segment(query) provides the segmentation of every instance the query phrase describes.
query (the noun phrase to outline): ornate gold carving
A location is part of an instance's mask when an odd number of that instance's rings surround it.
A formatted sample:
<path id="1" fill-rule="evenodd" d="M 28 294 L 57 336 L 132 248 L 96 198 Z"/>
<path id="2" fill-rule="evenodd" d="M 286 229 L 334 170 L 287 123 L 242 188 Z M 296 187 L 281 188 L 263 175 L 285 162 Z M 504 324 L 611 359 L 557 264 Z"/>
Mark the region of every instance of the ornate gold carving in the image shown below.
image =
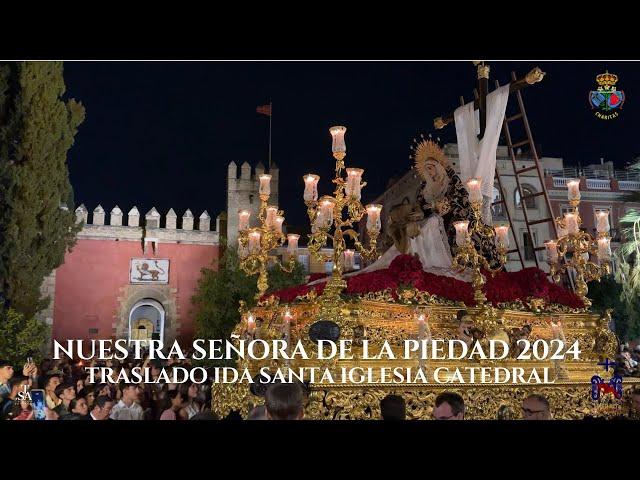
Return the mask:
<path id="1" fill-rule="evenodd" d="M 522 417 L 521 409 L 523 400 L 531 393 L 541 393 L 549 400 L 552 419 L 573 420 L 582 419 L 586 416 L 601 417 L 610 417 L 628 414 L 627 402 L 634 385 L 633 381 L 623 385 L 623 400 L 605 399 L 598 401 L 591 400 L 589 382 L 575 383 L 565 382 L 549 386 L 515 385 L 506 386 L 488 385 L 457 386 L 433 385 L 426 387 L 401 386 L 362 388 L 351 387 L 345 388 L 339 387 L 331 388 L 313 387 L 305 408 L 305 418 L 319 420 L 377 420 L 381 419 L 380 402 L 387 394 L 396 394 L 404 397 L 407 407 L 407 418 L 414 420 L 431 420 L 436 396 L 443 391 L 454 391 L 462 396 L 466 404 L 465 419 L 470 420 L 518 419 Z M 252 407 L 263 403 L 262 399 L 249 394 L 239 393 L 248 390 L 246 385 L 225 385 L 222 389 L 214 384 L 213 399 L 213 411 L 224 417 L 233 410 L 238 411 L 245 418 Z"/>
<path id="2" fill-rule="evenodd" d="M 531 85 L 532 84 L 540 82 L 544 77 L 547 74 L 538 67 L 536 67 L 530 71 L 525 77 L 526 82 Z"/>
<path id="3" fill-rule="evenodd" d="M 490 67 L 489 65 L 479 64 L 481 65 L 477 65 L 477 78 L 480 79 L 489 79 Z"/>
<path id="4" fill-rule="evenodd" d="M 345 167 L 344 160 L 346 153 L 342 152 L 333 152 L 336 161 L 335 168 L 335 176 L 332 181 L 336 186 L 332 197 L 323 197 L 333 204 L 332 214 L 330 222 L 316 222 L 319 214 L 320 202 L 316 200 L 306 201 L 308 215 L 312 226 L 312 232 L 309 236 L 308 249 L 319 260 L 327 261 L 332 259 L 321 253 L 321 249 L 327 244 L 330 238 L 333 248 L 333 265 L 332 274 L 325 287 L 320 300 L 320 316 L 324 319 L 333 320 L 349 329 L 353 326 L 351 320 L 343 316 L 344 302 L 340 296 L 347 285 L 342 276 L 344 265 L 344 258 L 343 254 L 346 248 L 345 235 L 353 240 L 355 248 L 364 259 L 377 257 L 377 238 L 380 230 L 375 226 L 366 230 L 369 237 L 369 248 L 365 247 L 361 242 L 358 234 L 353 227 L 363 218 L 365 210 L 358 198 L 347 194 L 347 181 L 342 176 L 342 171 Z M 364 187 L 367 182 L 362 182 L 359 187 Z M 347 217 L 343 213 L 346 207 Z M 329 233 L 333 228 L 333 234 Z"/>
<path id="5" fill-rule="evenodd" d="M 557 247 L 558 261 L 550 261 L 550 274 L 555 282 L 559 283 L 561 279 L 561 273 L 572 270 L 576 272 L 575 285 L 575 292 L 581 299 L 586 307 L 591 306 L 591 302 L 586 296 L 588 292 L 587 281 L 598 280 L 603 276 L 608 275 L 611 271 L 609 260 L 602 260 L 597 264 L 591 261 L 591 257 L 598 254 L 598 242 L 588 233 L 580 230 L 576 233 L 568 233 L 557 240 Z M 582 223 L 578 208 L 579 200 L 570 200 L 573 207 L 573 213 L 579 227 Z M 555 221 L 559 227 L 566 229 L 565 220 L 557 217 Z M 599 233 L 597 238 L 609 238 L 608 233 Z"/>
<path id="6" fill-rule="evenodd" d="M 491 239 L 495 238 L 494 230 L 481 221 L 481 202 L 470 202 L 472 207 L 473 221 L 469 223 L 465 243 L 456 247 L 456 253 L 453 259 L 452 266 L 462 271 L 467 268 L 471 269 L 472 279 L 472 286 L 474 290 L 474 299 L 477 305 L 483 305 L 487 300 L 483 290 L 486 283 L 486 277 L 482 274 L 481 269 L 488 271 L 493 275 L 499 271 L 506 262 L 506 248 L 500 244 L 498 248 L 500 266 L 494 270 L 482 253 L 477 251 L 476 246 L 472 239 L 476 235 L 480 237 L 481 241 L 485 242 Z"/>
<path id="7" fill-rule="evenodd" d="M 239 231 L 239 236 L 240 252 L 246 251 L 246 254 L 241 254 L 240 261 L 240 268 L 248 275 L 254 275 L 258 274 L 256 300 L 260 299 L 268 289 L 268 275 L 267 268 L 269 264 L 274 264 L 287 273 L 291 273 L 295 265 L 296 259 L 294 255 L 290 256 L 286 265 L 282 264 L 275 256 L 270 254 L 274 249 L 283 245 L 286 239 L 285 233 L 278 233 L 274 225 L 267 225 L 266 220 L 266 213 L 269 195 L 260 195 L 261 203 L 259 214 L 259 218 L 261 223 L 260 227 L 249 229 Z M 249 242 L 249 237 L 252 232 L 260 232 L 260 243 L 258 251 L 247 251 Z M 277 215 L 282 216 L 285 212 L 278 210 Z"/>
<path id="8" fill-rule="evenodd" d="M 503 338 L 508 331 L 511 349 L 518 338 L 526 338 L 532 343 L 539 339 L 565 338 L 565 349 L 578 340 L 581 353 L 578 360 L 569 357 L 561 363 L 552 361 L 524 361 L 515 359 L 516 352 L 495 364 L 506 368 L 521 367 L 527 370 L 543 367 L 549 368 L 551 384 L 445 384 L 369 385 L 313 384 L 304 416 L 309 419 L 380 419 L 379 402 L 388 393 L 398 393 L 406 399 L 408 418 L 430 419 L 435 398 L 440 391 L 451 390 L 461 393 L 468 407 L 466 419 L 493 419 L 510 414 L 520 419 L 522 400 L 531 392 L 543 393 L 550 401 L 554 418 L 567 419 L 582 418 L 586 415 L 607 416 L 620 411 L 620 402 L 593 402 L 590 397 L 590 377 L 597 373 L 605 373 L 595 364 L 602 356 L 613 357 L 617 343 L 615 335 L 608 330 L 610 311 L 601 316 L 582 311 L 550 314 L 527 311 L 523 303 L 518 309 L 500 309 L 486 305 L 466 308 L 475 325 L 482 332 L 481 344 L 492 338 Z M 437 305 L 423 292 L 408 289 L 397 292 L 399 303 L 394 303 L 391 291 L 379 292 L 368 299 L 354 299 L 343 304 L 339 315 L 345 322 L 340 325 L 354 340 L 353 352 L 356 358 L 352 360 L 332 359 L 319 362 L 308 336 L 309 328 L 318 318 L 320 306 L 316 301 L 288 305 L 295 318 L 290 333 L 292 342 L 300 340 L 312 353 L 310 360 L 292 360 L 292 367 L 317 366 L 337 371 L 340 367 L 363 366 L 361 341 L 367 339 L 370 345 L 390 344 L 400 357 L 404 340 L 417 339 L 419 330 L 415 316 L 416 306 L 427 306 L 429 314 L 429 327 L 431 338 L 448 340 L 458 338 L 456 312 L 465 305 Z M 245 417 L 251 408 L 262 403 L 264 399 L 251 395 L 248 384 L 216 384 L 213 388 L 212 409 L 222 417 L 235 410 Z M 281 338 L 281 313 L 285 306 L 268 300 L 250 312 L 263 322 L 257 331 L 258 338 Z M 435 361 L 427 360 L 427 372 L 438 366 L 445 366 L 452 369 L 479 365 L 474 361 Z M 237 363 L 237 368 L 248 368 L 255 373 L 262 366 L 282 366 L 271 361 L 253 362 L 244 360 Z M 377 360 L 380 366 L 410 366 L 417 370 L 419 360 L 415 358 L 393 361 Z M 247 308 L 241 305 L 243 320 L 233 332 L 241 336 L 247 331 Z M 624 388 L 627 396 L 634 383 L 640 383 L 637 379 L 625 379 Z M 562 332 L 554 330 L 553 324 L 562 321 Z"/>

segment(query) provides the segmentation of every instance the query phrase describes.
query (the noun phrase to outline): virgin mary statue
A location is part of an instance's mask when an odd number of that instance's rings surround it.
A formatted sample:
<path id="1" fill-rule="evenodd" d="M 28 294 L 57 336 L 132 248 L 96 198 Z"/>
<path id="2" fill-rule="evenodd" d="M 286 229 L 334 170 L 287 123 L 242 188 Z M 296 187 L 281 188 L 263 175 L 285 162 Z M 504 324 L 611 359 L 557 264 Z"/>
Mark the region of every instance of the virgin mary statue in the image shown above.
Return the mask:
<path id="1" fill-rule="evenodd" d="M 411 156 L 414 162 L 414 168 L 421 178 L 421 183 L 415 195 L 415 201 L 411 203 L 406 202 L 391 209 L 388 230 L 394 244 L 376 261 L 360 271 L 345 275 L 350 276 L 389 267 L 394 258 L 401 254 L 417 255 L 421 262 L 424 270 L 436 274 L 467 280 L 466 276 L 452 269 L 452 252 L 455 245 L 455 221 L 468 220 L 471 226 L 474 222 L 467 192 L 460 179 L 453 169 L 445 153 L 437 143 L 429 139 L 423 139 L 413 147 Z M 477 247 L 480 246 L 483 254 L 491 263 L 495 263 L 497 255 L 493 240 L 474 238 Z"/>

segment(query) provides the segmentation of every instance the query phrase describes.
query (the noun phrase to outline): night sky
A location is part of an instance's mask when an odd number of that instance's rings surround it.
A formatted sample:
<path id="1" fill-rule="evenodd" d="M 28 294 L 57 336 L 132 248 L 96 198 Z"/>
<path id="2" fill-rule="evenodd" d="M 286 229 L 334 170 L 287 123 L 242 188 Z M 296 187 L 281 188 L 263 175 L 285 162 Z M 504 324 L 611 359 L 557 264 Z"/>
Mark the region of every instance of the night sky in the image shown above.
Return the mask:
<path id="1" fill-rule="evenodd" d="M 171 206 L 180 217 L 187 207 L 197 216 L 206 208 L 213 218 L 226 208 L 226 174 L 229 161 L 267 164 L 269 118 L 255 112 L 256 106 L 273 101 L 273 124 L 272 157 L 280 168 L 280 207 L 284 209 L 289 225 L 306 222 L 302 175 L 311 172 L 321 175 L 319 194 L 330 193 L 334 164 L 328 127 L 338 124 L 347 126 L 347 166 L 365 168 L 363 202 L 379 196 L 391 178 L 410 169 L 409 148 L 413 138 L 421 133 L 438 135 L 443 142 L 456 142 L 453 124 L 436 133 L 432 118 L 455 110 L 462 94 L 469 102 L 476 82 L 475 68 L 471 62 L 251 62 L 65 62 L 65 78 L 68 95 L 84 103 L 87 113 L 68 158 L 76 205 L 83 203 L 91 210 L 99 203 L 108 211 L 117 203 L 126 213 L 135 203 L 143 215 L 154 205 L 163 216 Z M 524 90 L 523 95 L 536 144 L 541 145 L 539 155 L 564 157 L 566 165 L 597 163 L 601 157 L 614 161 L 619 169 L 640 153 L 640 98 L 634 95 L 640 85 L 640 62 L 589 62 L 529 61 L 525 62 L 491 62 L 491 90 L 496 79 L 507 82 L 513 69 L 521 76 L 537 65 L 548 74 L 542 82 Z M 624 90 L 627 98 L 619 118 L 607 121 L 596 119 L 588 104 L 588 91 L 595 88 L 595 76 L 606 69 L 619 76 L 618 88 Z M 513 142 L 525 138 L 515 133 Z"/>

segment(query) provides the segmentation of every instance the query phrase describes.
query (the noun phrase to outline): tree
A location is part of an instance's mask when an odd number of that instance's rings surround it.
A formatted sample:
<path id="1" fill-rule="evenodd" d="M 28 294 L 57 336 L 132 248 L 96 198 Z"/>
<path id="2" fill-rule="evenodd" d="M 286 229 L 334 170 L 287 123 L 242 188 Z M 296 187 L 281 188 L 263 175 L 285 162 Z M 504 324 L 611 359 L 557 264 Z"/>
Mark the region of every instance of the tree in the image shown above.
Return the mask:
<path id="1" fill-rule="evenodd" d="M 47 304 L 40 297 L 40 287 L 44 278 L 63 262 L 66 251 L 72 247 L 80 226 L 75 223 L 73 199 L 67 164 L 67 152 L 73 144 L 77 129 L 84 119 L 85 108 L 73 99 L 63 100 L 65 89 L 62 62 L 10 62 L 0 64 L 0 301 L 30 318 Z"/>
<path id="2" fill-rule="evenodd" d="M 624 308 L 624 317 L 621 321 L 619 336 L 626 341 L 640 338 L 640 211 L 632 209 L 619 220 L 622 226 L 622 236 L 624 240 L 620 249 L 616 254 L 617 266 L 616 279 L 621 286 L 621 293 L 620 297 Z M 626 196 L 625 200 L 629 202 L 640 202 L 640 195 L 637 191 Z M 631 166 L 631 170 L 640 170 L 640 161 Z"/>
<path id="3" fill-rule="evenodd" d="M 13 309 L 0 309 L 0 358 L 9 360 L 13 365 L 18 366 L 24 364 L 28 356 L 33 357 L 38 362 L 41 358 L 41 353 L 46 343 L 49 336 L 49 327 L 45 324 L 33 317 L 27 318 L 22 314 Z"/>
<path id="4" fill-rule="evenodd" d="M 247 276 L 240 268 L 237 250 L 232 248 L 224 248 L 224 253 L 217 263 L 217 268 L 203 268 L 196 292 L 192 298 L 192 302 L 196 308 L 195 319 L 197 338 L 215 339 L 228 339 L 236 324 L 240 321 L 239 302 L 243 301 L 250 307 L 255 305 L 254 297 L 257 292 L 257 276 Z M 303 283 L 305 274 L 301 263 L 297 263 L 292 273 L 288 274 L 276 267 L 269 269 L 269 279 L 270 291 L 274 291 Z"/>

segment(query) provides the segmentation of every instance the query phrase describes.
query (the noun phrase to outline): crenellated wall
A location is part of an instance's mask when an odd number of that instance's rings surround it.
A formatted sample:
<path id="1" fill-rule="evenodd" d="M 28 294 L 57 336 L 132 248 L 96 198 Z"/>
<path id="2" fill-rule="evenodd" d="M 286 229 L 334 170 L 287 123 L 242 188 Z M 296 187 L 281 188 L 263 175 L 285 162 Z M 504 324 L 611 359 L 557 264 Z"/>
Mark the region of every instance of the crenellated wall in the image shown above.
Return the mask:
<path id="1" fill-rule="evenodd" d="M 178 228 L 178 217 L 172 207 L 163 217 L 154 206 L 142 217 L 136 205 L 129 210 L 126 219 L 126 226 L 122 210 L 116 205 L 109 214 L 108 223 L 104 209 L 100 204 L 90 214 L 84 204 L 75 209 L 77 222 L 84 222 L 83 228 L 77 238 L 110 238 L 124 240 L 137 240 L 142 241 L 146 238 L 157 238 L 162 243 L 192 243 L 217 244 L 219 240 L 219 228 L 220 216 L 216 220 L 216 229 L 211 231 L 211 218 L 206 209 L 196 218 L 189 208 L 182 214 L 180 228 Z"/>

